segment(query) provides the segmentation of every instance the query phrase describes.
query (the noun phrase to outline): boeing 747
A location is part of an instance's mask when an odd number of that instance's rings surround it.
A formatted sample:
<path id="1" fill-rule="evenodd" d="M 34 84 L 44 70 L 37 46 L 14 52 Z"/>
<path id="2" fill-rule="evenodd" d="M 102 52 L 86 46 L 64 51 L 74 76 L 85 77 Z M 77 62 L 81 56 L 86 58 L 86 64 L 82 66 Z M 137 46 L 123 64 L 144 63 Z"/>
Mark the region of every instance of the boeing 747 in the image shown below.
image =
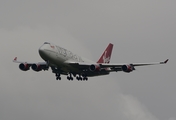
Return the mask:
<path id="1" fill-rule="evenodd" d="M 110 43 L 101 56 L 97 62 L 95 62 L 77 55 L 66 49 L 48 42 L 45 42 L 39 49 L 39 54 L 44 61 L 44 62 L 33 63 L 18 61 L 16 56 L 12 62 L 19 63 L 19 68 L 23 71 L 27 71 L 31 68 L 35 71 L 37 72 L 51 68 L 53 73 L 55 73 L 56 77 L 56 80 L 61 80 L 61 75 L 66 75 L 68 80 L 73 80 L 73 76 L 74 77 L 78 80 L 88 80 L 88 77 L 91 77 L 105 75 L 109 75 L 110 72 L 114 72 L 121 71 L 128 73 L 132 72 L 135 68 L 137 66 L 155 65 L 162 64 L 166 64 L 168 61 L 168 59 L 163 62 L 153 63 L 147 63 L 127 64 L 120 64 L 110 63 L 111 55 L 113 47 L 113 44 Z"/>

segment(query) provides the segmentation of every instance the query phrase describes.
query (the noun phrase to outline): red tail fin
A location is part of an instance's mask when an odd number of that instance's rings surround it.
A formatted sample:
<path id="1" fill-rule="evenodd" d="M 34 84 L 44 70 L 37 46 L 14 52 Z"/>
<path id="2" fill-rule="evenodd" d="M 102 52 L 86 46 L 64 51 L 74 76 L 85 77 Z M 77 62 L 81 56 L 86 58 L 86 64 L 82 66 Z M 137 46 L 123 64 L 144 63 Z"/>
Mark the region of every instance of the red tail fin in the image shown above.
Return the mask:
<path id="1" fill-rule="evenodd" d="M 99 60 L 98 59 L 97 63 L 109 63 L 110 61 L 112 51 L 113 47 L 113 44 L 110 43 L 106 49 L 103 53 Z"/>

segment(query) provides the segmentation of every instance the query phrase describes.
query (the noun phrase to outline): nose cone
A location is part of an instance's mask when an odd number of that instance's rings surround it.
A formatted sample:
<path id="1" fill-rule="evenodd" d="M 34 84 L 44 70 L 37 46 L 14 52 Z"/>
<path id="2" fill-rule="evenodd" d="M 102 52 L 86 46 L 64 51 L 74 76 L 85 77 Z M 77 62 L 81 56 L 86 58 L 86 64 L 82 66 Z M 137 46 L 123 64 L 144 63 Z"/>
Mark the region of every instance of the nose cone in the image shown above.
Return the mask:
<path id="1" fill-rule="evenodd" d="M 44 47 L 42 45 L 39 49 L 39 54 L 41 54 L 39 55 L 44 54 Z"/>
<path id="2" fill-rule="evenodd" d="M 47 53 L 46 48 L 47 46 L 45 44 L 43 45 L 39 48 L 39 53 L 42 58 L 42 59 L 46 60 L 47 58 Z"/>
<path id="3" fill-rule="evenodd" d="M 42 54 L 46 52 L 46 49 L 48 49 L 50 44 L 51 43 L 45 42 L 39 49 L 39 53 Z"/>

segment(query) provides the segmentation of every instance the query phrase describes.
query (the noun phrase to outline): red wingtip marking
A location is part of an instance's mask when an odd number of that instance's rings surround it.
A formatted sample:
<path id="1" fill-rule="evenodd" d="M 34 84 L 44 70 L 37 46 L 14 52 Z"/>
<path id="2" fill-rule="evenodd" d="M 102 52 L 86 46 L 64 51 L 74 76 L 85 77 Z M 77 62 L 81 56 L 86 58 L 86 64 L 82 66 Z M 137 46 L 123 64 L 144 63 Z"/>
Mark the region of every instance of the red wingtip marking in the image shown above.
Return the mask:
<path id="1" fill-rule="evenodd" d="M 169 59 L 168 58 L 165 62 L 164 60 L 164 63 L 167 63 Z"/>
<path id="2" fill-rule="evenodd" d="M 17 57 L 15 57 L 14 60 L 15 62 L 17 59 Z"/>

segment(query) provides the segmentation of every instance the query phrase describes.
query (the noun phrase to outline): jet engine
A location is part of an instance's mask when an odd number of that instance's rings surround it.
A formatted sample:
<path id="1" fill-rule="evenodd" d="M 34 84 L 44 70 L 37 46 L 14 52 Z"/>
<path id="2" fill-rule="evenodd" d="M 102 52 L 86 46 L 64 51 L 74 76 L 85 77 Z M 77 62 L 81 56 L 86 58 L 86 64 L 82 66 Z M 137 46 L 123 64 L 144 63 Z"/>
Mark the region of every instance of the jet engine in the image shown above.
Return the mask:
<path id="1" fill-rule="evenodd" d="M 42 70 L 42 68 L 40 64 L 34 64 L 30 67 L 35 71 L 37 71 L 37 72 Z"/>
<path id="2" fill-rule="evenodd" d="M 90 70 L 91 71 L 100 71 L 101 68 L 100 65 L 98 65 L 92 64 L 92 66 L 91 64 L 89 68 Z"/>
<path id="3" fill-rule="evenodd" d="M 29 70 L 30 69 L 30 65 L 25 63 L 23 63 L 19 64 L 19 66 L 20 70 L 25 71 Z"/>
<path id="4" fill-rule="evenodd" d="M 135 70 L 134 66 L 131 64 L 127 65 L 123 65 L 122 67 L 122 71 L 123 71 L 128 73 L 133 71 L 134 70 Z"/>
<path id="5" fill-rule="evenodd" d="M 31 67 L 34 71 L 38 72 L 42 70 L 48 70 L 49 68 L 47 64 L 45 63 L 38 63 L 36 64 L 35 62 L 34 65 L 33 63 Z"/>

